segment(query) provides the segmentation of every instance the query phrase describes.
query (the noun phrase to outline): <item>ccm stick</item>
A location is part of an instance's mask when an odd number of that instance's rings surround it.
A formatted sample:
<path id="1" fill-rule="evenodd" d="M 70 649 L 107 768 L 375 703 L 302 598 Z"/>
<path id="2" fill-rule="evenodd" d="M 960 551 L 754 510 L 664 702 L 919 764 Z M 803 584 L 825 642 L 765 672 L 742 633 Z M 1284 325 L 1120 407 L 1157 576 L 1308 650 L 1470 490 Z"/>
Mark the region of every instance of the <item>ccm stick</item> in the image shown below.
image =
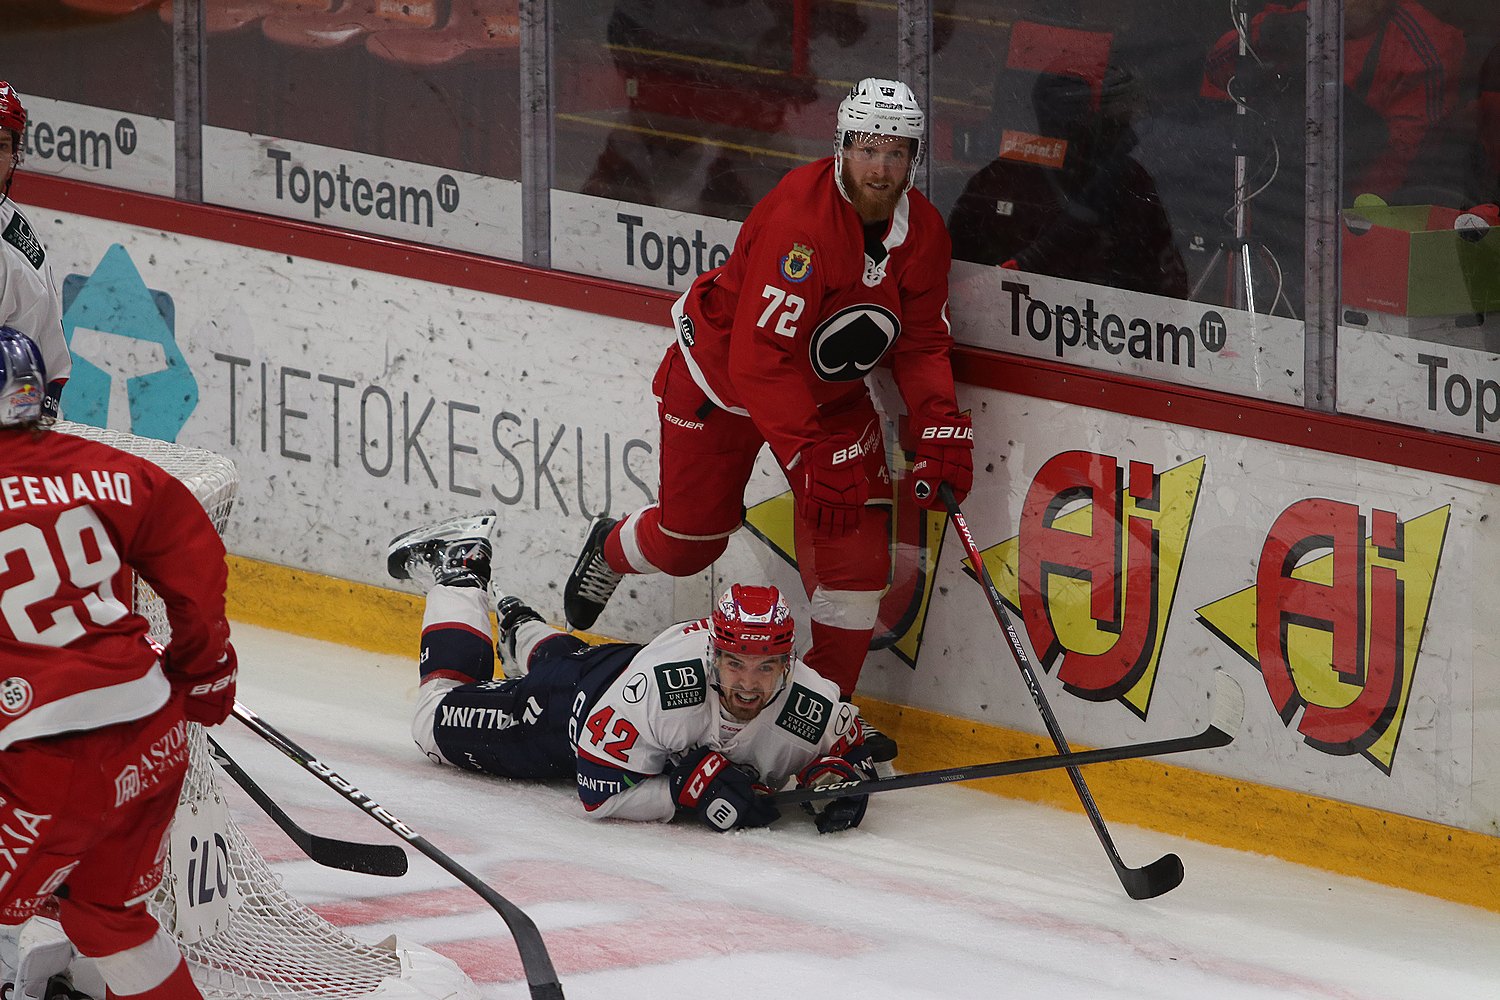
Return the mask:
<path id="1" fill-rule="evenodd" d="M 306 770 L 443 868 L 486 901 L 504 920 L 516 943 L 532 1000 L 563 1000 L 564 994 L 542 936 L 532 920 L 524 912 L 361 791 L 242 704 L 237 701 L 232 712 L 237 719 Z"/>
<path id="2" fill-rule="evenodd" d="M 1019 634 L 1011 620 L 949 484 L 938 483 L 938 490 L 995 616 L 1007 638 L 1011 652 L 1054 745 L 1060 755 L 1069 754 L 1070 748 L 1042 688 Z M 1126 892 L 1131 898 L 1139 900 L 1157 897 L 1177 887 L 1185 876 L 1180 857 L 1170 853 L 1141 868 L 1131 868 L 1122 860 L 1096 803 L 1077 766 L 1067 766 L 1067 772 L 1080 801 Z M 930 484 L 920 481 L 916 486 L 919 492 Z"/>
<path id="3" fill-rule="evenodd" d="M 1243 716 L 1244 696 L 1239 684 L 1225 672 L 1216 670 L 1217 682 L 1210 725 L 1195 735 L 1097 749 L 916 772 L 878 779 L 848 781 L 816 788 L 794 789 L 772 794 L 771 799 L 778 807 L 848 796 L 1029 773 L 1052 769 L 1167 755 L 1228 745 L 1237 735 Z"/>
<path id="4" fill-rule="evenodd" d="M 392 877 L 404 875 L 408 869 L 408 860 L 404 850 L 395 844 L 370 844 L 323 837 L 309 832 L 298 825 L 228 754 L 212 737 L 207 737 L 212 758 L 256 803 L 310 859 L 324 866 L 361 873 Z"/>

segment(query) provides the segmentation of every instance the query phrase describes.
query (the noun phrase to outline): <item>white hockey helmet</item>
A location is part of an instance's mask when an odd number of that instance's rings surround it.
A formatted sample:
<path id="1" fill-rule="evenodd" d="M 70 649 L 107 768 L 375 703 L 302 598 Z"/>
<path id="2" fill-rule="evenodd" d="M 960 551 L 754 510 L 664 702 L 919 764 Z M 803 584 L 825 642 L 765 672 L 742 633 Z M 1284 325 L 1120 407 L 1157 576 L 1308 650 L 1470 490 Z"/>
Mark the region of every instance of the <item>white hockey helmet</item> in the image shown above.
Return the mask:
<path id="1" fill-rule="evenodd" d="M 0 326 L 0 427 L 34 426 L 41 422 L 46 391 L 45 367 L 38 347 L 28 336 L 9 326 Z"/>
<path id="2" fill-rule="evenodd" d="M 925 115 L 911 89 L 900 81 L 878 78 L 865 78 L 856 83 L 839 105 L 836 119 L 835 152 L 837 163 L 836 177 L 842 191 L 842 156 L 852 134 L 905 137 L 914 140 L 914 148 L 906 184 L 908 191 L 914 182 L 917 167 L 925 152 Z"/>

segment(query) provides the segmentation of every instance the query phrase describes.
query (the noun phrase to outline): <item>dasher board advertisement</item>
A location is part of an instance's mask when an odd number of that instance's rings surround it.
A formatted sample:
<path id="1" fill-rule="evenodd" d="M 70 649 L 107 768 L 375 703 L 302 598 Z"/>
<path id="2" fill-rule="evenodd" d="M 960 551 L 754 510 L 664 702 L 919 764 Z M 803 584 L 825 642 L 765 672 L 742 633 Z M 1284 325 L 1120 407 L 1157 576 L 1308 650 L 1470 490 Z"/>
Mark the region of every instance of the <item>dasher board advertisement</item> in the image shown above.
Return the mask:
<path id="1" fill-rule="evenodd" d="M 384 549 L 392 536 L 420 524 L 489 507 L 503 512 L 494 561 L 510 587 L 554 620 L 562 621 L 560 590 L 594 515 L 621 516 L 655 499 L 657 430 L 650 382 L 671 330 L 532 302 L 72 215 L 40 213 L 48 225 L 54 270 L 63 289 L 65 331 L 76 360 L 62 403 L 65 418 L 211 450 L 235 460 L 241 491 L 225 538 L 235 554 L 376 586 L 398 586 L 386 574 Z M 670 587 L 617 595 L 599 626 L 631 634 L 670 621 Z"/>
<path id="2" fill-rule="evenodd" d="M 521 188 L 519 182 L 273 137 L 208 126 L 204 127 L 204 200 L 209 203 L 512 260 L 521 258 Z"/>
<path id="3" fill-rule="evenodd" d="M 175 124 L 170 120 L 36 96 L 21 95 L 28 113 L 23 169 L 29 171 L 168 197 L 175 191 Z"/>
<path id="4" fill-rule="evenodd" d="M 1304 326 L 1300 321 L 1163 296 L 1128 291 L 991 266 L 955 260 L 950 279 L 950 316 L 956 341 L 969 345 L 1204 389 L 1221 391 L 1294 405 L 1303 404 Z"/>

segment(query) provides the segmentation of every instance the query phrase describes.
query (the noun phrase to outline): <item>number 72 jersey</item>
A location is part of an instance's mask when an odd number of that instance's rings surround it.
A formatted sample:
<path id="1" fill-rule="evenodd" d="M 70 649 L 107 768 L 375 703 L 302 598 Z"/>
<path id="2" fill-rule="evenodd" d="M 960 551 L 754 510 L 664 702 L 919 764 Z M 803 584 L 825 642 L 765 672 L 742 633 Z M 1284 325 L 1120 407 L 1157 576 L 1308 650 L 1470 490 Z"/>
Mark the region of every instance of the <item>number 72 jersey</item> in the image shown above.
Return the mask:
<path id="1" fill-rule="evenodd" d="M 943 220 L 932 204 L 916 189 L 901 196 L 891 219 L 867 235 L 859 216 L 834 183 L 835 162 L 830 157 L 792 171 L 756 206 L 741 229 L 728 262 L 696 279 L 679 304 L 676 337 L 695 382 L 718 407 L 751 416 L 785 469 L 802 449 L 826 439 L 820 412 L 841 411 L 866 395 L 863 379 L 886 356 L 911 416 L 926 424 L 957 413 L 950 359 L 951 337 L 946 313 L 951 245 Z"/>
<path id="2" fill-rule="evenodd" d="M 717 693 L 708 682 L 708 621 L 702 620 L 672 626 L 637 653 L 631 662 L 592 703 L 577 706 L 573 721 L 579 795 L 589 816 L 669 821 L 677 811 L 666 775 L 685 752 L 706 745 L 753 772 L 756 781 L 776 789 L 812 761 L 828 753 L 843 754 L 858 732 L 855 707 L 840 700 L 838 687 L 794 657 L 790 679 L 779 695 L 748 724 L 725 719 Z"/>

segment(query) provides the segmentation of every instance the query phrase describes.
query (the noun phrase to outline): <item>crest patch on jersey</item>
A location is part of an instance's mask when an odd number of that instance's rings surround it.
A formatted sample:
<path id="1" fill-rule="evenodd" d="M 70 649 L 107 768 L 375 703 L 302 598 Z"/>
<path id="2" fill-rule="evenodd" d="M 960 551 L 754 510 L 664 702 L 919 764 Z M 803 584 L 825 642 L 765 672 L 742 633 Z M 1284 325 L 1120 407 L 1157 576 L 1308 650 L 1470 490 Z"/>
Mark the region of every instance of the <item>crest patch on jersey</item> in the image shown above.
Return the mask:
<path id="1" fill-rule="evenodd" d="M 33 690 L 27 679 L 16 676 L 0 681 L 0 712 L 12 717 L 21 715 L 31 707 L 33 699 Z"/>
<path id="2" fill-rule="evenodd" d="M 662 710 L 692 707 L 703 704 L 706 699 L 706 675 L 700 659 L 660 664 L 654 667 Z"/>
<path id="3" fill-rule="evenodd" d="M 798 684 L 793 684 L 784 707 L 776 721 L 776 725 L 802 740 L 814 744 L 819 742 L 832 715 L 833 705 L 830 700 Z"/>
<path id="4" fill-rule="evenodd" d="M 14 246 L 28 261 L 36 269 L 40 270 L 45 260 L 45 251 L 26 221 L 20 214 L 16 212 L 0 236 L 8 243 Z"/>
<path id="5" fill-rule="evenodd" d="M 800 283 L 807 279 L 811 273 L 813 252 L 811 248 L 801 244 L 794 243 L 792 248 L 781 260 L 781 273 L 788 280 L 794 283 Z"/>
<path id="6" fill-rule="evenodd" d="M 695 343 L 694 325 L 692 319 L 685 314 L 680 317 L 679 324 L 679 331 L 680 337 L 685 346 L 691 348 Z"/>

